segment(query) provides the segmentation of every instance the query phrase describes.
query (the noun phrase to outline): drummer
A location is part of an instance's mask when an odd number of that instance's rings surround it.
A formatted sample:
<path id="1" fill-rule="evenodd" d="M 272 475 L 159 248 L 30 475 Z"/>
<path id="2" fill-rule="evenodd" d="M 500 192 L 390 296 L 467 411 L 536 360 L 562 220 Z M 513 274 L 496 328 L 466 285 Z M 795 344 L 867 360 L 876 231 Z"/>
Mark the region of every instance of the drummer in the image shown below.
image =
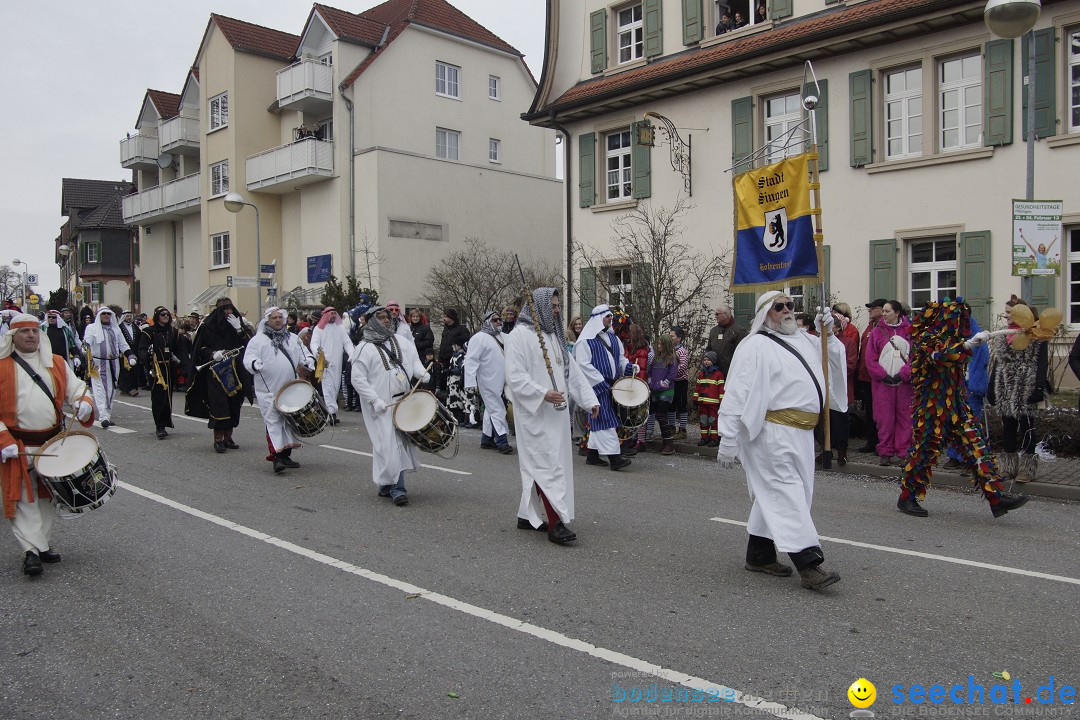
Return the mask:
<path id="1" fill-rule="evenodd" d="M 61 560 L 60 554 L 51 548 L 51 531 L 57 512 L 51 497 L 33 469 L 32 455 L 39 447 L 62 431 L 62 404 L 66 402 L 74 408 L 79 421 L 85 428 L 93 425 L 94 408 L 85 383 L 77 378 L 71 368 L 52 352 L 48 338 L 42 335 L 37 318 L 27 314 L 18 314 L 12 318 L 9 332 L 0 338 L 0 483 L 2 490 L 4 514 L 10 521 L 14 535 L 24 550 L 23 571 L 30 578 L 43 572 L 42 562 L 55 563 Z"/>
<path id="2" fill-rule="evenodd" d="M 372 476 L 380 497 L 390 497 L 397 506 L 408 505 L 408 499 L 405 487 L 405 473 L 414 471 L 417 465 L 414 448 L 394 426 L 391 405 L 407 395 L 414 380 L 428 381 L 430 376 L 420 361 L 413 343 L 405 342 L 390 329 L 390 316 L 385 307 L 375 306 L 366 310 L 361 342 L 357 343 L 349 359 L 351 363 L 351 381 L 361 400 L 365 425 L 372 444 Z"/>
<path id="3" fill-rule="evenodd" d="M 608 305 L 602 304 L 594 308 L 574 347 L 574 357 L 597 397 L 600 407 L 599 416 L 590 418 L 587 465 L 609 465 L 613 471 L 629 466 L 631 461 L 623 456 L 617 432 L 619 420 L 614 408 L 611 391 L 613 383 L 622 376 L 632 376 L 637 367 L 626 359 L 621 341 L 611 330 L 613 314 Z M 600 458 L 600 454 L 607 455 L 609 463 Z"/>
<path id="4" fill-rule="evenodd" d="M 267 429 L 267 433 L 272 449 L 273 472 L 280 474 L 285 468 L 299 468 L 299 463 L 291 458 L 292 449 L 301 446 L 299 440 L 285 421 L 275 404 L 276 395 L 286 383 L 298 379 L 298 372 L 301 367 L 313 372 L 315 364 L 313 358 L 304 352 L 297 337 L 287 329 L 285 311 L 277 307 L 271 307 L 266 310 L 254 337 L 249 341 L 243 359 L 243 366 L 253 374 L 255 394 Z"/>

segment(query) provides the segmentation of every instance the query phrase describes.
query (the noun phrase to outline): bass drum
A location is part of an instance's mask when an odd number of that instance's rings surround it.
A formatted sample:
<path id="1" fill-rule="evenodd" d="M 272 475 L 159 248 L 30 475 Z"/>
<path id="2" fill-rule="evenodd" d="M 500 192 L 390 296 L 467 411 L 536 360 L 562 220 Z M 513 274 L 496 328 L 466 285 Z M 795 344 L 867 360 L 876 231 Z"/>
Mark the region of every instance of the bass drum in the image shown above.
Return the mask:
<path id="1" fill-rule="evenodd" d="M 431 453 L 439 453 L 456 441 L 457 423 L 450 411 L 441 404 L 433 393 L 425 390 L 416 390 L 395 405 L 392 418 L 395 428 L 401 432 L 420 450 Z"/>
<path id="2" fill-rule="evenodd" d="M 75 515 L 101 507 L 115 492 L 116 478 L 115 467 L 109 463 L 93 434 L 81 431 L 72 431 L 53 438 L 40 447 L 40 456 L 35 461 L 35 469 L 40 479 L 51 491 L 55 502 L 61 513 Z"/>
<path id="3" fill-rule="evenodd" d="M 321 395 L 311 384 L 304 380 L 296 379 L 285 384 L 275 396 L 274 404 L 293 433 L 302 438 L 310 438 L 322 432 L 329 422 L 330 414 Z"/>

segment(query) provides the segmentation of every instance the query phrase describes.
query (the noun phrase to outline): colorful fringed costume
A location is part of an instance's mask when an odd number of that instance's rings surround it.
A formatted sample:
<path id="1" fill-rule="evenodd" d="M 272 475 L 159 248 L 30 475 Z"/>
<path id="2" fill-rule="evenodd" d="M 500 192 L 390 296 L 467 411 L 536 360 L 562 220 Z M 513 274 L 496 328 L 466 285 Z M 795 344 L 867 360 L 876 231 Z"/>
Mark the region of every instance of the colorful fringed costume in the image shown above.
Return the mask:
<path id="1" fill-rule="evenodd" d="M 946 448 L 952 446 L 959 451 L 961 462 L 972 471 L 975 484 L 995 510 L 1003 499 L 1015 497 L 1003 492 L 998 470 L 988 450 L 983 428 L 968 404 L 964 372 L 972 351 L 964 344 L 970 332 L 970 310 L 960 297 L 954 301 L 929 302 L 913 321 L 912 332 L 913 428 L 912 439 L 901 485 L 901 502 L 913 498 L 923 500 L 937 459 Z"/>

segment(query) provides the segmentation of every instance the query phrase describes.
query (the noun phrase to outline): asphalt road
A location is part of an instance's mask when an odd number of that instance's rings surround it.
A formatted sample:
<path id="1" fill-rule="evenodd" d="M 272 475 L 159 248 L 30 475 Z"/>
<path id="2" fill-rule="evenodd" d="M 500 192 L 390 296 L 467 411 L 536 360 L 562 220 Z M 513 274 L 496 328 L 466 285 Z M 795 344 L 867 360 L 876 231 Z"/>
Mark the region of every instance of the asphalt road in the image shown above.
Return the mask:
<path id="1" fill-rule="evenodd" d="M 236 451 L 216 455 L 204 423 L 180 417 L 167 441 L 155 439 L 146 394 L 114 408 L 115 429 L 95 432 L 124 484 L 103 508 L 58 525 L 53 539 L 64 560 L 33 581 L 23 577 L 17 544 L 10 538 L 0 571 L 0 719 L 153 718 L 586 718 L 620 717 L 843 718 L 853 711 L 846 688 L 861 676 L 877 685 L 876 717 L 1080 717 L 1080 710 L 1061 702 L 1062 687 L 1080 685 L 1080 631 L 1074 615 L 1080 593 L 1080 507 L 1040 498 L 996 521 L 983 501 L 971 494 L 931 489 L 925 521 L 895 511 L 896 487 L 883 480 L 819 472 L 813 512 L 830 567 L 844 580 L 821 594 L 800 589 L 797 578 L 771 578 L 742 569 L 749 504 L 742 474 L 721 475 L 714 464 L 692 457 L 644 455 L 619 474 L 575 460 L 578 544 L 562 548 L 514 525 L 520 487 L 517 458 L 479 450 L 477 431 L 463 431 L 461 452 L 453 461 L 420 454 L 427 466 L 409 478 L 410 504 L 400 508 L 377 496 L 370 477 L 370 448 L 359 413 L 342 413 L 344 423 L 293 454 L 303 467 L 273 475 L 257 410 L 246 406 Z M 985 704 L 895 704 L 894 686 L 962 684 L 966 702 L 969 682 L 985 687 Z M 1002 670 L 1019 679 L 1018 704 L 990 705 L 990 693 Z M 1034 693 L 1054 676 L 1055 704 L 1041 705 Z M 728 701 L 692 692 L 705 687 Z"/>

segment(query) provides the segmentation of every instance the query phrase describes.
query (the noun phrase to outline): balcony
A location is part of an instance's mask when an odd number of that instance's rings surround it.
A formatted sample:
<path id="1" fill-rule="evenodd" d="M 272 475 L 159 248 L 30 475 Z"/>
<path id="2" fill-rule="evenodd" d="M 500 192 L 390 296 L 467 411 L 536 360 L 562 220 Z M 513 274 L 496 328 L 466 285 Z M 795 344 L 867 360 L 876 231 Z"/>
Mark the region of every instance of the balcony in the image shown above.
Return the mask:
<path id="1" fill-rule="evenodd" d="M 200 212 L 200 172 L 195 174 L 157 186 L 123 198 L 122 212 L 125 223 L 140 225 L 148 225 L 167 220 L 173 220 L 183 216 Z"/>
<path id="2" fill-rule="evenodd" d="M 180 115 L 163 122 L 159 127 L 160 147 L 161 152 L 176 153 L 186 155 L 198 155 L 200 146 L 200 120 L 196 117 L 188 117 Z"/>
<path id="3" fill-rule="evenodd" d="M 247 190 L 278 194 L 285 194 L 299 187 L 324 180 L 333 176 L 333 142 L 308 138 L 246 158 Z"/>
<path id="4" fill-rule="evenodd" d="M 333 67 L 317 61 L 306 59 L 278 72 L 276 77 L 277 91 L 277 101 L 280 108 L 307 112 L 327 109 L 333 103 Z"/>
<path id="5" fill-rule="evenodd" d="M 159 138 L 140 134 L 136 134 L 120 141 L 121 161 L 122 167 L 126 169 L 153 169 L 157 167 L 157 159 L 160 153 L 158 139 Z"/>

